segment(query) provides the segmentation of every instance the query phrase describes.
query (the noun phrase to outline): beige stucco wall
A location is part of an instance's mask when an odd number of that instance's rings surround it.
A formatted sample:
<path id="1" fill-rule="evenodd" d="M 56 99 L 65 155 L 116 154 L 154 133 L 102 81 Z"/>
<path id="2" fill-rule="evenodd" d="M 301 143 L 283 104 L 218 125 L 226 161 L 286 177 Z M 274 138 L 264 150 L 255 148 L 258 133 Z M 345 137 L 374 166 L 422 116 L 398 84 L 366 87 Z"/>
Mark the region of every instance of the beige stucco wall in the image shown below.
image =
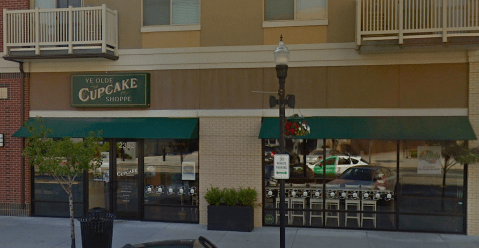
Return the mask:
<path id="1" fill-rule="evenodd" d="M 252 45 L 263 45 L 263 40 L 262 22 L 263 14 L 262 0 L 201 0 L 201 46 L 229 46 Z"/>
<path id="2" fill-rule="evenodd" d="M 296 108 L 467 108 L 468 66 L 464 64 L 401 65 L 371 66 L 315 67 L 290 68 L 286 80 L 286 92 L 296 96 Z M 258 68 L 256 69 L 223 69 L 147 71 L 151 73 L 151 110 L 162 109 L 269 109 L 268 94 L 253 93 L 253 91 L 277 92 L 279 86 L 275 68 Z M 31 110 L 88 110 L 84 108 L 74 108 L 70 106 L 70 73 L 31 73 Z M 95 108 L 90 110 L 107 110 Z"/>
<path id="3" fill-rule="evenodd" d="M 327 34 L 328 26 L 304 26 L 302 27 L 282 27 L 268 28 L 264 28 L 264 45 L 277 45 L 280 39 L 281 34 L 282 35 L 286 44 L 308 44 L 323 43 L 327 42 Z"/>
<path id="4" fill-rule="evenodd" d="M 328 31 L 327 35 L 328 39 L 327 43 L 332 43 L 353 42 L 355 41 L 356 5 L 356 0 L 328 0 Z"/>
<path id="5" fill-rule="evenodd" d="M 201 13 L 200 17 L 201 31 L 193 31 L 189 32 L 179 31 L 173 33 L 179 33 L 173 36 L 167 32 L 141 33 L 142 21 L 142 7 L 141 0 L 83 0 L 83 6 L 98 6 L 104 3 L 110 9 L 119 11 L 119 45 L 120 49 L 164 47 L 226 46 L 277 44 L 279 34 L 283 35 L 289 44 L 296 44 L 353 42 L 355 38 L 355 0 L 342 0 L 328 1 L 328 25 L 322 26 L 263 28 L 263 1 L 257 0 L 201 0 Z M 158 40 L 169 40 L 159 44 Z M 34 7 L 34 0 L 31 0 L 31 6 Z"/>
<path id="6" fill-rule="evenodd" d="M 120 0 L 122 1 L 114 0 L 83 0 L 83 5 L 86 6 L 90 5 L 93 6 L 99 6 L 105 3 L 107 7 L 113 10 L 118 10 L 119 45 L 119 49 L 128 49 L 141 48 L 141 19 L 141 0 Z"/>
<path id="7" fill-rule="evenodd" d="M 258 227 L 262 226 L 262 209 L 259 205 L 262 201 L 262 154 L 261 139 L 257 139 L 261 126 L 261 117 L 212 117 L 210 118 L 200 118 L 199 145 L 199 191 L 200 199 L 199 206 L 200 224 L 207 224 L 207 203 L 203 196 L 206 194 L 207 190 L 212 187 L 227 188 L 254 188 L 257 192 L 257 206 L 254 211 L 254 226 Z"/>
<path id="8" fill-rule="evenodd" d="M 141 34 L 142 38 L 142 48 L 168 48 L 191 47 L 200 47 L 200 31 L 177 31 L 175 32 L 145 32 Z"/>

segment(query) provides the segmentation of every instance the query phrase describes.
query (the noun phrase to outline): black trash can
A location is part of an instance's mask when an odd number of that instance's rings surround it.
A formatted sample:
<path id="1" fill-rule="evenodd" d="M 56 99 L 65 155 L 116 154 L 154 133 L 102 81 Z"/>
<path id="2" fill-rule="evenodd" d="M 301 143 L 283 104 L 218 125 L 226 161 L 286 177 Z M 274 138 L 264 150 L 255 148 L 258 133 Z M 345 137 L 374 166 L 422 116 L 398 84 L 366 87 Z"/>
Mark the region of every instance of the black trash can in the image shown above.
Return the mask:
<path id="1" fill-rule="evenodd" d="M 101 208 L 94 208 L 89 210 L 88 214 L 83 216 L 79 218 L 81 228 L 82 248 L 112 248 L 113 225 L 113 221 L 115 217 L 113 213 L 108 213 L 105 209 Z"/>

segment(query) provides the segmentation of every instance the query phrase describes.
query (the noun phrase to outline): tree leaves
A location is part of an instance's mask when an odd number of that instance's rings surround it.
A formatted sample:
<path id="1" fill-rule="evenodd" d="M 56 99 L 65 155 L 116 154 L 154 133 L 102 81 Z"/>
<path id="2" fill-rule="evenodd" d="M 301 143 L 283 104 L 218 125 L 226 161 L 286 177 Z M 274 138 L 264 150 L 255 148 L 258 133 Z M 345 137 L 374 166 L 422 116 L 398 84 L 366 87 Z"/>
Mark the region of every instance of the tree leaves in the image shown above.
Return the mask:
<path id="1" fill-rule="evenodd" d="M 101 165 L 100 144 L 102 140 L 99 136 L 102 132 L 90 132 L 89 136 L 80 141 L 73 140 L 69 137 L 65 137 L 61 139 L 55 139 L 47 137 L 54 132 L 44 126 L 42 118 L 36 118 L 33 124 L 27 125 L 28 131 L 33 134 L 28 138 L 28 146 L 23 150 L 23 155 L 28 158 L 30 164 L 35 166 L 39 173 L 51 175 L 57 177 L 70 177 L 73 179 L 84 171 L 97 168 Z"/>

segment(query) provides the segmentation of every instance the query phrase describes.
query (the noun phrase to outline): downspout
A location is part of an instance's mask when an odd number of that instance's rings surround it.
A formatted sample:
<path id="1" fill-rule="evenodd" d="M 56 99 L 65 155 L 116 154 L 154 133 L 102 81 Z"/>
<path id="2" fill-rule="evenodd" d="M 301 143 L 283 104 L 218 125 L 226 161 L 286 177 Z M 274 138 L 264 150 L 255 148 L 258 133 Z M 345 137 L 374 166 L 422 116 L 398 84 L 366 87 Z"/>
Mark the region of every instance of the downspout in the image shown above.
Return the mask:
<path id="1" fill-rule="evenodd" d="M 25 84 L 25 74 L 23 66 L 23 62 L 19 62 L 20 75 L 21 79 L 21 102 L 20 106 L 21 118 L 20 118 L 22 125 L 23 125 L 25 117 L 25 109 L 24 105 L 25 101 L 25 88 L 24 90 Z M 25 165 L 26 167 L 25 161 L 25 157 L 21 155 L 21 208 L 25 210 Z M 26 138 L 22 137 L 21 142 L 22 152 L 25 146 L 25 139 Z"/>
<path id="2" fill-rule="evenodd" d="M 23 63 L 24 62 L 13 59 L 5 57 L 3 57 L 5 60 L 14 62 L 19 63 L 20 76 L 21 82 L 21 102 L 20 107 L 21 117 L 20 119 L 22 126 L 25 121 L 25 106 L 24 108 L 25 100 L 25 74 L 23 64 Z M 25 210 L 25 167 L 26 165 L 24 156 L 22 154 L 21 159 L 21 208 Z M 25 146 L 25 139 L 26 138 L 22 137 L 21 146 L 23 152 L 23 150 Z M 32 179 L 32 184 L 30 185 L 33 185 L 33 181 Z M 32 191 L 33 193 L 33 188 Z"/>

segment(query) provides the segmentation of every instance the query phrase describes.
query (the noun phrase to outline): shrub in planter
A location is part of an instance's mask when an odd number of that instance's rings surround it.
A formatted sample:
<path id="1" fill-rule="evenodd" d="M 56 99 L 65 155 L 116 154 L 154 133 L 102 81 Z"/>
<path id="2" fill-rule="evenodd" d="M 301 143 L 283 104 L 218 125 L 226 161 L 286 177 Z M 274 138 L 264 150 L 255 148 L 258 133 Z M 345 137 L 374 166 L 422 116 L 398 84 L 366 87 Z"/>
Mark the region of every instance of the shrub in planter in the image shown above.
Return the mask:
<path id="1" fill-rule="evenodd" d="M 208 230 L 242 231 L 252 231 L 254 227 L 254 202 L 256 201 L 257 193 L 254 189 L 249 188 L 245 189 L 242 188 L 238 190 L 231 188 L 226 188 L 222 190 L 218 188 L 212 188 L 207 190 L 205 197 L 205 199 L 208 203 Z"/>

